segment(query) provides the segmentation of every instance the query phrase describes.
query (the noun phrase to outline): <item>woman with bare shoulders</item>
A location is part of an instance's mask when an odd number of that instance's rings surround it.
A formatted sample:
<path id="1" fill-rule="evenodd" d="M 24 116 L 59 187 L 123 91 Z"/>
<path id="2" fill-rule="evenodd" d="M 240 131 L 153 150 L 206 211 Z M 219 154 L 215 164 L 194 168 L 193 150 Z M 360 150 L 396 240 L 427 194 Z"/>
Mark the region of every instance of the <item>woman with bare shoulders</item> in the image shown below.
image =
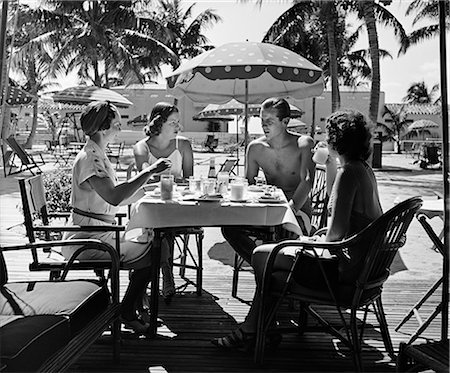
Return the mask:
<path id="1" fill-rule="evenodd" d="M 150 115 L 149 124 L 144 128 L 144 132 L 147 137 L 141 140 L 133 147 L 135 159 L 138 171 L 153 164 L 160 158 L 168 158 L 171 162 L 171 167 L 163 173 L 173 174 L 176 181 L 182 181 L 187 179 L 193 175 L 193 153 L 191 145 L 188 139 L 178 135 L 181 128 L 179 112 L 177 106 L 164 102 L 159 102 L 154 107 Z M 175 293 L 175 286 L 170 258 L 173 251 L 173 237 L 166 236 L 168 250 L 163 249 L 161 253 L 161 268 L 163 276 L 163 288 L 162 292 L 167 304 Z"/>
<path id="2" fill-rule="evenodd" d="M 330 198 L 331 217 L 325 241 L 339 241 L 360 231 L 382 215 L 376 180 L 373 171 L 366 161 L 370 154 L 371 150 L 370 146 L 371 132 L 363 115 L 355 110 L 341 110 L 330 115 L 327 119 L 327 141 L 330 155 L 327 162 L 327 172 L 336 175 Z M 234 331 L 230 335 L 212 340 L 213 345 L 223 348 L 231 348 L 247 350 L 252 348 L 255 343 L 258 312 L 260 301 L 256 291 L 250 310 L 244 322 Z M 366 253 L 363 246 L 348 252 L 348 258 L 342 258 L 338 261 L 332 261 L 336 268 L 329 269 L 337 274 L 339 283 L 353 283 L 362 266 Z M 252 267 L 254 268 L 257 287 L 260 286 L 266 261 L 274 245 L 268 244 L 257 247 L 254 251 L 252 257 Z M 279 271 L 289 271 L 299 248 L 287 247 L 278 252 L 273 269 Z M 307 279 L 317 274 L 311 272 L 318 269 L 313 266 L 302 266 L 300 261 L 299 269 L 301 276 L 293 275 L 296 279 L 300 277 Z M 268 344 L 278 344 L 282 337 L 276 331 L 269 338 Z M 336 157 L 340 160 L 341 168 L 336 172 Z M 308 283 L 308 287 L 320 286 L 324 284 Z"/>

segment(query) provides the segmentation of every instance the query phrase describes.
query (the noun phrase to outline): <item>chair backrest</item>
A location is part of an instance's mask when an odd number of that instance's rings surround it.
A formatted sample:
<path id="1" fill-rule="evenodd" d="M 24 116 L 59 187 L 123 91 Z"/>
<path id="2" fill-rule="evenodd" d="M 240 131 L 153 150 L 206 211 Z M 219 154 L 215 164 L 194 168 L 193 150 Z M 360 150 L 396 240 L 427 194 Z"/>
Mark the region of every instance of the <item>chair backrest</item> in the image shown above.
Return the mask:
<path id="1" fill-rule="evenodd" d="M 126 173 L 126 180 L 128 180 L 133 176 L 137 174 L 138 172 L 136 165 L 133 161 L 127 168 Z"/>
<path id="2" fill-rule="evenodd" d="M 326 183 L 326 171 L 324 167 L 317 165 L 316 168 L 314 181 L 311 189 L 310 196 L 312 212 L 311 223 L 315 230 L 325 227 L 327 225 L 328 211 L 328 200 L 329 198 L 327 194 Z"/>
<path id="3" fill-rule="evenodd" d="M 34 221 L 38 215 L 41 218 L 44 225 L 48 225 L 49 221 L 44 187 L 42 177 L 40 174 L 26 179 L 23 178 L 19 179 L 19 185 L 23 209 L 24 220 L 27 236 L 30 242 L 35 242 L 35 236 L 33 228 Z M 45 238 L 50 239 L 50 236 Z"/>
<path id="4" fill-rule="evenodd" d="M 238 160 L 235 158 L 227 158 L 223 163 L 220 168 L 218 172 L 227 172 L 227 173 L 236 175 L 236 173 L 234 171 L 238 164 Z"/>
<path id="5" fill-rule="evenodd" d="M 23 165 L 29 165 L 33 164 L 33 162 L 29 156 L 23 148 L 16 140 L 12 135 L 5 140 L 12 150 L 16 153 Z"/>
<path id="6" fill-rule="evenodd" d="M 119 157 L 122 155 L 124 148 L 124 143 L 122 142 L 120 143 L 111 143 L 107 145 L 107 147 L 106 151 L 108 156 L 111 157 Z"/>
<path id="7" fill-rule="evenodd" d="M 218 139 L 213 136 L 215 135 L 208 134 L 206 140 L 204 144 L 204 146 L 208 148 L 213 149 L 217 148 L 218 144 Z"/>
<path id="8" fill-rule="evenodd" d="M 422 205 L 422 199 L 419 197 L 413 197 L 402 202 L 392 208 L 354 237 L 352 244 L 358 247 L 367 246 L 367 254 L 365 258 L 364 265 L 357 282 L 357 286 L 362 291 L 381 286 L 387 279 L 390 273 L 389 269 L 397 252 L 406 243 L 406 232 L 413 218 Z"/>

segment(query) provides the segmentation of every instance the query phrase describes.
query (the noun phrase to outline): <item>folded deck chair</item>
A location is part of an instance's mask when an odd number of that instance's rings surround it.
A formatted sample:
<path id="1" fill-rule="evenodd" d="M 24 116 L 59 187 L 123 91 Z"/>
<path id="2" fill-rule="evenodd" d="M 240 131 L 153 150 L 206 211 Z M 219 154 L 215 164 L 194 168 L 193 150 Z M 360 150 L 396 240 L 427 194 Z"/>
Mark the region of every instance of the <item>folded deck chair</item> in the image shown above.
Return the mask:
<path id="1" fill-rule="evenodd" d="M 3 157 L 4 167 L 5 176 L 21 173 L 24 171 L 28 170 L 34 175 L 33 169 L 37 169 L 37 173 L 42 173 L 42 171 L 37 163 L 34 159 L 32 154 L 28 153 L 16 140 L 13 136 L 11 136 L 4 140 L 9 147 L 10 147 L 11 151 L 4 151 L 4 147 L 2 146 Z M 16 156 L 20 161 L 20 165 L 16 165 L 15 160 Z M 9 167 L 8 173 L 6 173 L 6 168 Z M 41 160 L 43 164 L 42 155 L 40 153 Z"/>

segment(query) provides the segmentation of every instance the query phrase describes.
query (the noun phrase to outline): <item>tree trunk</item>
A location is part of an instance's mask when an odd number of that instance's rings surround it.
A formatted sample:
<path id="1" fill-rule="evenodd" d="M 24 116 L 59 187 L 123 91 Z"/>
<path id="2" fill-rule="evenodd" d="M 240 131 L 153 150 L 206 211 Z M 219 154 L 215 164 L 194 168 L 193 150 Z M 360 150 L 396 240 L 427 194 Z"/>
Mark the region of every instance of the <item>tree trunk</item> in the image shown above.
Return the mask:
<path id="1" fill-rule="evenodd" d="M 373 6 L 373 1 L 364 1 L 363 6 L 364 15 L 368 36 L 370 52 L 372 76 L 372 80 L 370 98 L 369 117 L 373 124 L 376 125 L 378 118 L 378 112 L 380 93 L 380 71 L 379 52 L 379 48 L 376 24 Z"/>
<path id="2" fill-rule="evenodd" d="M 94 77 L 94 85 L 98 87 L 101 87 L 101 79 L 99 74 L 98 61 L 93 61 Z"/>
<path id="3" fill-rule="evenodd" d="M 108 63 L 108 59 L 105 59 L 105 68 L 104 66 L 105 72 L 104 71 L 105 79 L 105 83 L 104 87 L 108 89 L 109 89 L 109 78 Z"/>
<path id="4" fill-rule="evenodd" d="M 32 125 L 30 133 L 28 138 L 25 143 L 24 148 L 31 148 L 34 142 L 35 137 L 37 128 L 38 118 L 38 99 L 33 100 L 33 112 Z M 28 61 L 29 81 L 31 88 L 31 93 L 37 98 L 37 92 L 36 71 L 35 60 L 31 56 Z"/>
<path id="5" fill-rule="evenodd" d="M 396 154 L 397 152 L 397 154 L 401 154 L 402 153 L 401 148 L 401 140 L 396 140 L 397 148 Z"/>
<path id="6" fill-rule="evenodd" d="M 328 19 L 327 24 L 327 34 L 329 54 L 329 61 L 332 95 L 332 112 L 334 112 L 340 108 L 340 96 L 338 78 L 338 74 L 337 53 L 335 41 L 335 20 L 334 15 Z M 334 3 L 329 5 L 334 7 Z M 334 14 L 335 12 L 331 13 Z"/>

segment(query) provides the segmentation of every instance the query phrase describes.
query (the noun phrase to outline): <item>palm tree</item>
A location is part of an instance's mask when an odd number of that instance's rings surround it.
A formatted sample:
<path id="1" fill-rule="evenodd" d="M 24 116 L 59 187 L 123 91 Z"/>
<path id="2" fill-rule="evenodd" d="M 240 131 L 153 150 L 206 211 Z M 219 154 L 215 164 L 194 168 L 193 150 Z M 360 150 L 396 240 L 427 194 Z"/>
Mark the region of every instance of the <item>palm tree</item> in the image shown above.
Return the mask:
<path id="1" fill-rule="evenodd" d="M 53 69 L 61 74 L 76 70 L 81 81 L 93 80 L 94 85 L 101 87 L 109 87 L 109 76 L 112 74 L 120 76 L 123 80 L 142 80 L 140 60 L 136 51 L 145 56 L 152 55 L 153 71 L 154 75 L 159 72 L 158 67 L 162 60 L 163 53 L 171 53 L 170 49 L 160 42 L 140 31 L 139 20 L 132 8 L 132 3 L 124 1 L 89 1 L 85 2 L 73 1 L 56 1 L 46 0 L 45 4 L 51 12 L 70 20 L 70 25 L 60 31 L 58 50 L 54 57 Z M 133 44 L 139 44 L 140 48 L 133 48 Z"/>
<path id="2" fill-rule="evenodd" d="M 377 126 L 383 128 L 386 133 L 385 140 L 395 141 L 397 154 L 401 154 L 401 136 L 404 131 L 407 127 L 409 123 L 407 116 L 406 105 L 401 105 L 397 108 L 391 109 L 385 105 L 382 117 L 388 116 L 387 125 L 378 121 Z"/>
<path id="3" fill-rule="evenodd" d="M 340 99 L 338 77 L 339 72 L 338 55 L 341 50 L 337 45 L 343 41 L 340 31 L 344 22 L 344 16 L 341 12 L 335 1 L 317 0 L 304 0 L 296 1 L 294 5 L 282 14 L 271 26 L 264 37 L 262 41 L 282 46 L 302 55 L 322 67 L 328 78 L 331 82 L 332 100 L 332 111 L 337 110 L 340 106 Z"/>
<path id="4" fill-rule="evenodd" d="M 22 88 L 26 91 L 31 93 L 34 97 L 38 97 L 38 93 L 52 85 L 49 80 L 54 77 L 51 72 L 50 68 L 52 59 L 48 52 L 49 45 L 40 41 L 40 37 L 48 38 L 52 33 L 55 27 L 65 27 L 62 20 L 47 18 L 47 22 L 38 22 L 42 14 L 42 10 L 32 11 L 27 5 L 20 5 L 15 10 L 17 13 L 17 23 L 15 29 L 11 31 L 14 33 L 14 43 L 12 52 L 10 57 L 11 63 L 11 71 L 16 74 L 22 83 Z M 38 103 L 36 99 L 33 103 L 33 114 L 31 130 L 24 146 L 28 148 L 32 146 L 36 131 L 38 120 Z"/>
<path id="5" fill-rule="evenodd" d="M 439 0 L 414 0 L 409 5 L 406 11 L 407 16 L 411 15 L 415 13 L 415 16 L 412 23 L 414 25 L 423 20 L 434 21 L 435 23 L 422 27 L 412 32 L 408 36 L 408 43 L 402 46 L 400 50 L 400 54 L 406 53 L 406 52 L 410 46 L 418 44 L 423 41 L 429 39 L 439 36 Z M 450 28 L 450 10 L 447 5 L 446 24 L 447 29 Z"/>
<path id="6" fill-rule="evenodd" d="M 424 81 L 416 82 L 411 84 L 407 91 L 407 95 L 403 99 L 404 102 L 421 104 L 428 103 L 434 103 L 433 97 L 435 93 L 439 88 L 438 84 L 434 85 L 430 92 L 427 86 Z"/>
<path id="7" fill-rule="evenodd" d="M 372 71 L 366 59 L 371 53 L 367 50 L 353 50 L 361 31 L 361 26 L 353 33 L 349 35 L 348 26 L 342 11 L 347 9 L 342 7 L 342 3 L 333 9 L 325 8 L 322 3 L 300 1 L 280 16 L 270 28 L 264 37 L 263 41 L 279 45 L 298 53 L 316 63 L 322 68 L 325 81 L 329 81 L 332 77 L 330 60 L 337 65 L 337 81 L 344 85 L 355 87 L 366 83 L 371 77 Z M 334 35 L 331 43 L 336 46 L 330 50 L 336 52 L 336 56 L 330 57 L 329 38 L 329 19 L 325 16 L 325 12 L 335 12 L 334 25 Z M 332 110 L 336 110 L 339 106 L 339 85 L 332 85 Z M 393 57 L 386 51 L 380 48 L 378 51 L 380 58 L 387 57 Z M 314 133 L 313 123 L 310 134 Z"/>
<path id="8" fill-rule="evenodd" d="M 213 47 L 207 43 L 209 42 L 203 33 L 205 29 L 214 25 L 223 19 L 210 8 L 202 12 L 191 21 L 194 8 L 196 3 L 191 4 L 184 12 L 181 0 L 157 0 L 155 7 L 148 17 L 154 21 L 154 27 L 147 30 L 150 34 L 169 48 L 177 58 L 167 58 L 174 70 L 178 67 L 182 59 L 191 58 Z"/>
<path id="9" fill-rule="evenodd" d="M 356 0 L 343 2 L 343 6 L 354 12 L 360 20 L 363 20 L 367 30 L 369 44 L 372 76 L 371 77 L 371 88 L 369 110 L 369 118 L 373 123 L 377 123 L 380 92 L 380 84 L 381 80 L 380 67 L 380 57 L 377 28 L 377 23 L 392 28 L 401 45 L 408 44 L 408 37 L 403 27 L 396 17 L 383 6 L 388 5 L 393 1 L 389 0 L 366 0 L 362 1 Z"/>

